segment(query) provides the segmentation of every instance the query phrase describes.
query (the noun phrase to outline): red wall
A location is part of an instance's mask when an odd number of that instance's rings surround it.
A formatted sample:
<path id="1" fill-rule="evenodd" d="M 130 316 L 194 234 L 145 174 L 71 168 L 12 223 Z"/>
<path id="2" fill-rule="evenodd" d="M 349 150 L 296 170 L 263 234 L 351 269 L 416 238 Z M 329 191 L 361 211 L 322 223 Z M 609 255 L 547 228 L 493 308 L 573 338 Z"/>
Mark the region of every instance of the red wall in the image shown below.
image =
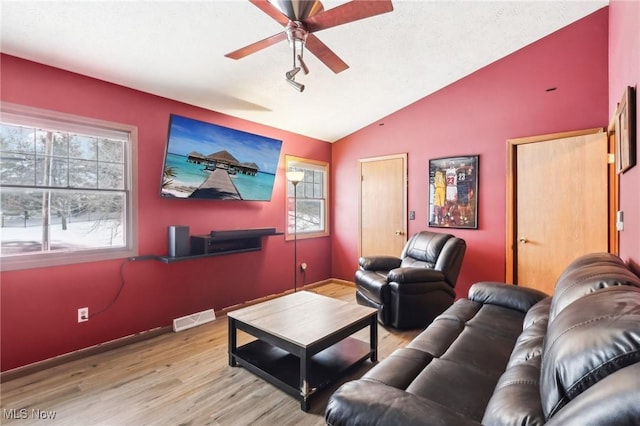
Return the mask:
<path id="1" fill-rule="evenodd" d="M 324 161 L 331 161 L 331 145 L 325 142 L 246 121 L 2 54 L 1 99 L 5 101 L 138 126 L 139 254 L 167 255 L 167 225 L 189 225 L 192 234 L 203 234 L 213 230 L 260 227 L 273 227 L 284 232 L 285 220 L 284 153 Z M 85 323 L 77 324 L 77 308 L 88 306 L 91 314 L 108 305 L 116 294 L 120 285 L 119 271 L 122 261 L 108 261 L 1 273 L 1 367 L 3 371 L 131 334 L 171 324 L 173 318 L 212 308 L 219 309 L 293 288 L 293 242 L 284 242 L 284 236 L 265 237 L 263 251 L 168 264 L 152 261 L 129 262 L 124 265 L 125 287 L 118 302 L 109 310 Z M 271 202 L 201 201 L 168 200 L 158 196 L 170 112 L 282 140 L 283 148 Z M 298 260 L 309 264 L 305 277 L 299 277 L 299 283 L 320 281 L 331 277 L 330 237 L 298 241 Z"/>
<path id="2" fill-rule="evenodd" d="M 640 1 L 621 1 L 617 0 L 610 3 L 609 12 L 609 117 L 613 115 L 626 87 L 631 86 L 636 89 L 636 146 L 640 148 L 640 103 L 638 94 L 640 78 L 640 37 L 639 33 L 640 23 Z M 621 258 L 629 262 L 636 272 L 640 274 L 640 165 L 637 165 L 620 176 L 620 208 L 624 213 L 624 230 L 619 233 Z"/>
<path id="3" fill-rule="evenodd" d="M 358 205 L 358 159 L 404 152 L 408 152 L 408 209 L 416 211 L 416 219 L 409 222 L 409 235 L 427 228 L 428 159 L 441 157 L 480 154 L 479 196 L 479 230 L 451 230 L 457 235 L 465 239 L 468 247 L 456 290 L 459 297 L 465 295 L 473 282 L 484 280 L 505 281 L 506 139 L 604 126 L 608 125 L 607 56 L 607 38 L 608 14 L 605 8 L 459 81 L 335 143 L 333 149 L 334 191 L 333 268 L 334 276 L 351 280 L 357 265 Z M 541 214 L 553 214 L 553 209 L 563 206 L 549 206 L 541 210 Z M 544 90 L 553 87 L 558 89 L 549 93 Z M 424 78 L 429 78 L 429 71 L 425 69 Z"/>

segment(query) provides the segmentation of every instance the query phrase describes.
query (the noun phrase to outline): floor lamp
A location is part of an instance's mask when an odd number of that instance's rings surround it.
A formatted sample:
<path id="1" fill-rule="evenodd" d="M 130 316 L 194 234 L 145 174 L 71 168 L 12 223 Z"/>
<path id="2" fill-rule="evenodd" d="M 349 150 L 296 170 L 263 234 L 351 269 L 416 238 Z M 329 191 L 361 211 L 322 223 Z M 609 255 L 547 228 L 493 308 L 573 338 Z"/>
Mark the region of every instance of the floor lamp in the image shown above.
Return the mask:
<path id="1" fill-rule="evenodd" d="M 287 180 L 293 184 L 294 188 L 294 292 L 297 292 L 297 186 L 300 181 L 304 178 L 304 171 L 290 171 L 286 173 Z"/>

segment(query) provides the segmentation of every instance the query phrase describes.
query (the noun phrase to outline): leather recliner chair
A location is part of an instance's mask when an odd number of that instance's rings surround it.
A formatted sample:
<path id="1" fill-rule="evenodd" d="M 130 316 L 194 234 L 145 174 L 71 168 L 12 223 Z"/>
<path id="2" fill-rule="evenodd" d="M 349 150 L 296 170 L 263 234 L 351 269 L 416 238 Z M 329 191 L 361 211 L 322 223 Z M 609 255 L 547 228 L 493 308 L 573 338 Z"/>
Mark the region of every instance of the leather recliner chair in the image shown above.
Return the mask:
<path id="1" fill-rule="evenodd" d="M 454 289 L 461 267 L 466 247 L 465 241 L 450 234 L 422 231 L 412 236 L 406 244 L 399 258 L 390 256 L 378 256 L 360 257 L 359 268 L 355 273 L 356 299 L 359 304 L 378 308 L 378 321 L 383 325 L 399 329 L 408 329 L 423 328 L 452 304 L 455 299 Z"/>

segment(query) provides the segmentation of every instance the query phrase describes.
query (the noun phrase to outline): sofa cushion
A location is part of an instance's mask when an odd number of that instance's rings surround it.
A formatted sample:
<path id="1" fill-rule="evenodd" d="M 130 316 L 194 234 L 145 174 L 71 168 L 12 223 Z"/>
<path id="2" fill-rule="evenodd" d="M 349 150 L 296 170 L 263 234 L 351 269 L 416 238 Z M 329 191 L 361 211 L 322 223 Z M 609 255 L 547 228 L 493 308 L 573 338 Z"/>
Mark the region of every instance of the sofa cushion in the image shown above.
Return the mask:
<path id="1" fill-rule="evenodd" d="M 536 356 L 508 368 L 500 378 L 488 404 L 481 423 L 486 426 L 519 425 L 524 426 L 544 424 L 544 417 L 539 395 L 540 362 L 541 356 Z"/>
<path id="2" fill-rule="evenodd" d="M 512 347 L 516 340 L 522 329 L 522 323 L 526 313 L 496 305 L 485 304 L 472 319 L 467 321 L 467 325 L 483 331 L 487 334 L 492 334 L 501 337 L 507 338 L 511 343 Z"/>
<path id="3" fill-rule="evenodd" d="M 483 425 L 543 425 L 545 419 L 541 405 L 539 383 L 541 367 L 541 359 L 544 339 L 547 329 L 550 302 L 550 298 L 545 298 L 532 307 L 525 316 L 523 323 L 523 329 L 516 342 L 508 363 L 506 370 L 500 378 L 486 409 L 482 421 Z"/>
<path id="4" fill-rule="evenodd" d="M 550 418 L 569 402 L 612 373 L 640 361 L 640 288 L 625 286 L 617 286 L 604 289 L 584 296 L 561 311 L 555 319 L 549 323 L 543 351 L 540 389 L 543 411 L 546 418 Z"/>
<path id="5" fill-rule="evenodd" d="M 406 347 L 424 351 L 436 357 L 442 357 L 452 359 L 459 359 L 469 353 L 474 357 L 481 357 L 482 350 L 489 351 L 494 354 L 498 348 L 486 343 L 494 341 L 499 342 L 505 350 L 508 357 L 521 330 L 523 313 L 495 305 L 485 305 L 465 299 L 460 299 L 432 322 L 430 326 L 412 340 Z M 469 345 L 459 342 L 462 333 L 475 343 Z M 478 345 L 484 347 L 479 349 Z M 500 368 L 505 368 L 502 364 Z"/>
<path id="6" fill-rule="evenodd" d="M 432 361 L 433 357 L 429 354 L 419 350 L 407 348 L 399 348 L 392 353 L 384 362 L 376 365 L 362 377 L 367 379 L 400 389 L 406 389 L 420 372 Z"/>
<path id="7" fill-rule="evenodd" d="M 506 368 L 522 363 L 525 363 L 534 358 L 542 356 L 544 338 L 547 327 L 547 320 L 542 320 L 524 329 L 518 338 Z"/>
<path id="8" fill-rule="evenodd" d="M 525 316 L 523 323 L 523 329 L 516 342 L 510 357 L 507 369 L 518 364 L 527 362 L 531 359 L 542 355 L 542 351 L 544 339 L 547 330 L 550 302 L 550 298 L 545 298 L 531 308 Z"/>
<path id="9" fill-rule="evenodd" d="M 545 320 L 544 321 L 548 322 L 550 308 L 552 299 L 551 297 L 546 297 L 548 298 L 543 299 L 534 305 L 527 313 L 524 319 L 523 324 L 523 330 L 530 326 L 539 321 Z"/>
<path id="10" fill-rule="evenodd" d="M 435 319 L 428 328 L 413 339 L 406 347 L 416 349 L 430 354 L 436 357 L 442 356 L 450 346 L 458 337 L 465 327 L 465 323 L 449 319 Z"/>
<path id="11" fill-rule="evenodd" d="M 395 351 L 392 355 L 365 375 L 365 379 L 389 384 L 396 388 L 404 389 L 408 392 L 430 400 L 463 414 L 476 421 L 480 421 L 486 405 L 496 384 L 506 365 L 516 340 L 521 331 L 521 324 L 525 314 L 519 311 L 495 305 L 483 304 L 465 299 L 461 299 L 433 321 L 431 325 L 410 342 L 405 349 Z M 407 386 L 407 380 L 412 374 L 414 379 Z M 475 394 L 469 398 L 469 393 Z"/>
<path id="12" fill-rule="evenodd" d="M 442 314 L 437 317 L 430 325 L 407 345 L 407 348 L 417 349 L 428 353 L 435 357 L 440 357 L 448 350 L 450 346 L 459 336 L 464 329 L 467 321 L 475 316 L 482 306 L 481 304 L 470 301 L 466 299 L 460 299 Z"/>
<path id="13" fill-rule="evenodd" d="M 618 257 L 607 253 L 596 253 L 580 257 L 572 262 L 561 275 L 556 284 L 550 310 L 549 321 L 551 322 L 567 306 L 584 296 L 593 292 L 604 288 L 623 285 L 640 287 L 640 278 L 633 274 Z"/>
<path id="14" fill-rule="evenodd" d="M 343 385 L 333 394 L 328 402 L 325 413 L 325 418 L 327 425 L 346 425 L 387 426 L 391 425 L 414 426 L 423 426 L 427 424 L 431 426 L 482 426 L 477 422 L 472 420 L 453 410 L 435 402 L 404 391 L 365 379 L 349 381 Z"/>
<path id="15" fill-rule="evenodd" d="M 424 349 L 439 357 L 431 360 L 406 389 L 409 392 L 431 400 L 467 416 L 476 421 L 480 421 L 487 403 L 497 382 L 505 368 L 515 342 L 521 330 L 521 324 L 525 314 L 519 311 L 499 306 L 463 300 L 457 303 L 434 321 L 425 331 L 411 342 L 407 347 Z"/>
<path id="16" fill-rule="evenodd" d="M 493 390 L 501 374 L 462 363 L 438 358 L 434 358 L 416 378 L 405 391 L 433 401 L 476 421 L 480 421 Z"/>
<path id="17" fill-rule="evenodd" d="M 504 371 L 515 343 L 521 331 L 521 325 L 524 314 L 510 309 L 489 305 L 484 305 L 477 315 L 466 323 L 466 326 L 459 337 L 440 358 L 472 366 L 483 370 L 500 374 Z"/>

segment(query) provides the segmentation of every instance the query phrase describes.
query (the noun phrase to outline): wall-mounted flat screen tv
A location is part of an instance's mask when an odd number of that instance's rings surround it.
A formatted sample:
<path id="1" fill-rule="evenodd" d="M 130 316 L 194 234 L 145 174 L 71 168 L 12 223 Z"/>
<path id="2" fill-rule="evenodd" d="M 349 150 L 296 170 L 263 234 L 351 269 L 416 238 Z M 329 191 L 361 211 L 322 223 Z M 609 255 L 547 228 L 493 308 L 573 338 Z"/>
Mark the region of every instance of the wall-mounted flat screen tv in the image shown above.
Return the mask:
<path id="1" fill-rule="evenodd" d="M 167 198 L 230 200 L 251 200 L 270 201 L 280 155 L 282 141 L 205 122 L 171 114 L 160 195 Z"/>

